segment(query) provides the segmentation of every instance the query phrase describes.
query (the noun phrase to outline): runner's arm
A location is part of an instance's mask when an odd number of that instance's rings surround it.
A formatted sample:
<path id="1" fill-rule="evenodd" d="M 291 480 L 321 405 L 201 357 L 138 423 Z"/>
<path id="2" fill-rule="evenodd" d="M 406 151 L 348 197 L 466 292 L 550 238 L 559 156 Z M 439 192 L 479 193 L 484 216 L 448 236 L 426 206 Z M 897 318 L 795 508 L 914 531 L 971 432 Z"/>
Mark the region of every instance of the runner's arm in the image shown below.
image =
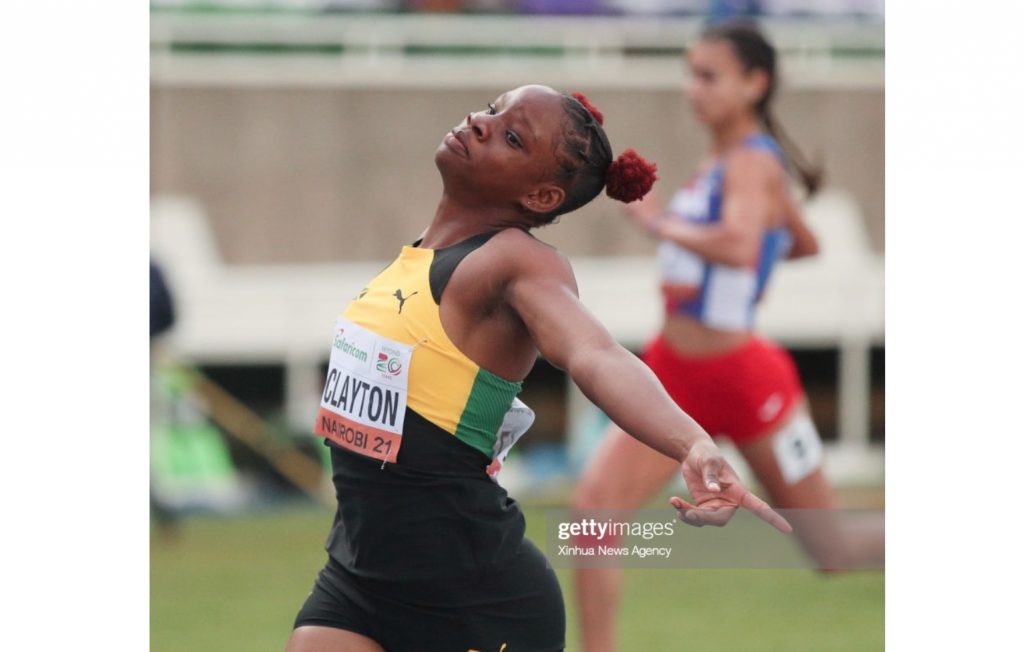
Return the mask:
<path id="1" fill-rule="evenodd" d="M 708 434 L 690 417 L 675 405 L 653 373 L 634 355 L 619 345 L 603 326 L 580 302 L 571 268 L 565 258 L 553 251 L 547 256 L 523 256 L 518 271 L 506 286 L 506 300 L 523 321 L 540 353 L 552 364 L 566 371 L 587 397 L 605 412 L 617 424 L 641 442 L 666 455 L 682 462 L 696 443 L 701 442 L 714 446 Z"/>
<path id="2" fill-rule="evenodd" d="M 820 249 L 817 238 L 803 217 L 801 210 L 783 183 L 783 204 L 786 210 L 786 219 L 785 224 L 793 238 L 793 244 L 786 259 L 794 259 L 817 255 Z"/>
<path id="3" fill-rule="evenodd" d="M 745 488 L 708 434 L 671 400 L 654 374 L 636 357 L 616 343 L 610 334 L 581 303 L 571 268 L 565 258 L 553 250 L 539 244 L 504 258 L 512 264 L 505 286 L 505 301 L 521 318 L 538 350 L 554 365 L 567 371 L 587 397 L 607 413 L 611 419 L 637 440 L 681 463 L 684 478 L 694 499 L 693 505 L 675 496 L 671 501 L 682 519 L 692 525 L 725 525 L 738 507 L 746 508 L 784 533 L 793 530 L 783 518 Z"/>
<path id="4" fill-rule="evenodd" d="M 756 264 L 759 253 L 761 234 L 770 216 L 769 211 L 772 204 L 771 185 L 779 173 L 777 163 L 762 151 L 739 151 L 728 158 L 726 166 L 721 221 L 711 224 L 698 224 L 669 219 L 653 198 L 628 204 L 626 209 L 631 218 L 657 239 L 671 241 L 692 251 L 710 262 L 739 267 L 750 267 Z"/>

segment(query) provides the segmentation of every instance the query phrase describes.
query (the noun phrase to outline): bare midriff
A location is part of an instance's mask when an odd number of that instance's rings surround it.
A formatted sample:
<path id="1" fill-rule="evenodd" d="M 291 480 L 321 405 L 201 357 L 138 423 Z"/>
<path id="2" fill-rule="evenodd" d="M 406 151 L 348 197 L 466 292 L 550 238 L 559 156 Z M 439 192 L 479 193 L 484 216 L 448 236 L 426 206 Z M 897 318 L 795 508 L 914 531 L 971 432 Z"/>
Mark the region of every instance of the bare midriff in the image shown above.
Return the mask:
<path id="1" fill-rule="evenodd" d="M 720 355 L 736 349 L 747 343 L 753 336 L 752 331 L 728 331 L 711 328 L 687 315 L 675 314 L 667 314 L 661 334 L 670 347 L 682 354 L 697 357 Z"/>

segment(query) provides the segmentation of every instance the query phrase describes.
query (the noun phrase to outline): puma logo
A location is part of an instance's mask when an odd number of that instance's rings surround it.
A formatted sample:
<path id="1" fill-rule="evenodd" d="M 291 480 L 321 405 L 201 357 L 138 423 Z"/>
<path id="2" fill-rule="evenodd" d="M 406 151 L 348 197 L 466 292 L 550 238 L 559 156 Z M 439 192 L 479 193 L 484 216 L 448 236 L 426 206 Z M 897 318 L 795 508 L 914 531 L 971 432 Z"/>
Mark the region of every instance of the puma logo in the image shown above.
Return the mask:
<path id="1" fill-rule="evenodd" d="M 407 297 L 403 297 L 401 289 L 397 289 L 392 295 L 399 301 L 399 308 L 398 313 L 401 314 L 404 303 L 410 298 L 418 293 L 418 291 L 414 292 Z"/>
<path id="2" fill-rule="evenodd" d="M 781 393 L 775 392 L 768 398 L 758 411 L 758 416 L 763 422 L 767 423 L 776 417 L 784 406 L 784 398 Z"/>

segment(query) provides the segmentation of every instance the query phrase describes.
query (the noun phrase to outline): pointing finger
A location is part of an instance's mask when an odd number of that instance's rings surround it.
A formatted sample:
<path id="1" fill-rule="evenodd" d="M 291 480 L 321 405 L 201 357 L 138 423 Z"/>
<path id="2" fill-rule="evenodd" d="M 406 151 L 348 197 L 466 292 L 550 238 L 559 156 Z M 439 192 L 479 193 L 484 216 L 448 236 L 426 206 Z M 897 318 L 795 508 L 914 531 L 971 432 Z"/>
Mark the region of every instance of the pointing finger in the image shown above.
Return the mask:
<path id="1" fill-rule="evenodd" d="M 741 501 L 740 506 L 752 512 L 760 518 L 782 532 L 788 534 L 793 531 L 792 526 L 779 514 L 774 510 L 764 501 L 748 491 L 744 495 Z"/>

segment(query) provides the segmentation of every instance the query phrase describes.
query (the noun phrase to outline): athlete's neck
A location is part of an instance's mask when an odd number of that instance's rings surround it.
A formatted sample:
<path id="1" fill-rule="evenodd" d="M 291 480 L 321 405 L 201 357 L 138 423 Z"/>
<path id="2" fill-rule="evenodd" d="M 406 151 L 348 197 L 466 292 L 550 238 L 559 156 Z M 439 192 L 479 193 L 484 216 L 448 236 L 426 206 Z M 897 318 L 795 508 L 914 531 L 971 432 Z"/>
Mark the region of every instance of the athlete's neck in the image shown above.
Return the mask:
<path id="1" fill-rule="evenodd" d="M 750 136 L 761 131 L 761 127 L 755 115 L 748 115 L 712 128 L 712 151 L 716 156 L 720 156 Z"/>
<path id="2" fill-rule="evenodd" d="M 508 209 L 471 207 L 459 202 L 445 193 L 439 202 L 434 218 L 421 237 L 421 246 L 432 249 L 443 248 L 482 233 L 502 230 L 508 228 L 528 229 L 529 225 L 524 216 Z"/>

